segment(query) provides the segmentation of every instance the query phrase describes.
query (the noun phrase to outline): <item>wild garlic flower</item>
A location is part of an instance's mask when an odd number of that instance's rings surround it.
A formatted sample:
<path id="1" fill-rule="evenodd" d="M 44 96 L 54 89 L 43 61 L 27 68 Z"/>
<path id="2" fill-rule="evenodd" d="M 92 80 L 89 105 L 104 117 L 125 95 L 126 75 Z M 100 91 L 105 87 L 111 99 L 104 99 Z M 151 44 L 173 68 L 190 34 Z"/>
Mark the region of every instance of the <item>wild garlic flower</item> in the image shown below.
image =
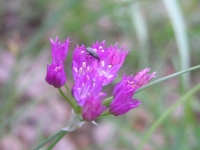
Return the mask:
<path id="1" fill-rule="evenodd" d="M 138 107 L 141 103 L 139 100 L 132 98 L 135 92 L 141 87 L 150 82 L 150 80 L 154 77 L 156 73 L 149 74 L 150 68 L 146 68 L 138 73 L 134 76 L 132 75 L 128 76 L 124 75 L 121 81 L 115 86 L 112 94 L 113 96 L 113 100 L 110 104 L 110 106 L 104 106 L 103 103 L 107 94 L 102 91 L 103 87 L 111 83 L 115 79 L 120 68 L 122 66 L 129 51 L 124 48 L 118 48 L 117 43 L 113 46 L 106 47 L 105 41 L 99 43 L 98 41 L 90 46 L 92 47 L 85 47 L 85 45 L 79 46 L 77 45 L 74 51 L 72 59 L 72 72 L 74 80 L 74 84 L 71 91 L 76 103 L 79 107 L 77 112 L 82 114 L 82 118 L 87 121 L 92 121 L 102 114 L 105 110 L 109 110 L 110 113 L 116 116 L 121 115 L 125 113 L 134 108 Z M 55 41 L 50 38 L 52 50 L 52 61 L 51 65 L 47 65 L 47 70 L 46 81 L 51 85 L 57 88 L 61 87 L 65 84 L 66 80 L 66 75 L 64 69 L 64 62 L 68 51 L 68 47 L 70 42 L 68 38 L 62 45 L 57 37 Z M 73 107 L 74 111 L 77 108 Z"/>

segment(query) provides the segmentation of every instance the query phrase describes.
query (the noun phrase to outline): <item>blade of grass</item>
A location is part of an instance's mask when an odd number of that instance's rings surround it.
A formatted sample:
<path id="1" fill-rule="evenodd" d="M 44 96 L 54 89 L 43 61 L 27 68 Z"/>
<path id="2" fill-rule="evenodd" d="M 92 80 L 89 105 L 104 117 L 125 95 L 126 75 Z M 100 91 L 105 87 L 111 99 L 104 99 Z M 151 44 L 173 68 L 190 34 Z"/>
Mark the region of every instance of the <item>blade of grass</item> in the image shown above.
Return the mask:
<path id="1" fill-rule="evenodd" d="M 147 25 L 145 21 L 145 19 L 141 11 L 140 4 L 141 3 L 132 3 L 129 10 L 132 22 L 133 23 L 135 28 L 136 36 L 138 40 L 140 48 L 139 52 L 140 58 L 140 68 L 143 68 L 149 65 L 149 60 L 148 55 L 149 57 L 148 46 L 148 34 Z"/>
<path id="2" fill-rule="evenodd" d="M 200 90 L 200 84 L 197 85 L 187 92 L 176 102 L 170 107 L 166 110 L 164 112 L 152 125 L 147 132 L 142 140 L 142 141 L 137 149 L 137 150 L 141 150 L 143 146 L 149 138 L 150 136 L 154 131 L 164 120 L 164 118 L 165 120 L 167 116 L 169 116 L 172 111 L 179 105 L 185 102 L 185 101 L 190 99 L 196 92 Z"/>
<path id="3" fill-rule="evenodd" d="M 34 148 L 32 149 L 34 150 L 38 150 L 52 140 L 56 138 L 61 136 L 62 135 L 67 133 L 68 132 L 62 130 L 60 131 L 55 134 L 54 134 L 45 140 L 44 141 Z"/>
<path id="4" fill-rule="evenodd" d="M 47 149 L 47 150 L 51 150 L 61 139 L 65 136 L 66 132 L 64 132 L 60 134 L 57 138 L 58 139 L 56 139 L 51 143 Z"/>
<path id="5" fill-rule="evenodd" d="M 69 103 L 72 108 L 76 111 L 76 104 L 73 103 L 64 93 L 61 88 L 58 88 L 59 93 L 62 95 L 65 100 Z"/>
<path id="6" fill-rule="evenodd" d="M 174 31 L 177 44 L 178 48 L 179 55 L 180 59 L 181 69 L 182 70 L 186 69 L 190 67 L 190 54 L 189 49 L 188 40 L 186 32 L 186 28 L 184 20 L 183 15 L 179 6 L 177 0 L 162 0 L 165 7 L 167 11 L 169 17 L 172 24 L 173 29 Z M 182 81 L 182 83 L 183 89 L 187 89 L 185 88 L 189 86 L 190 73 L 181 77 Z"/>

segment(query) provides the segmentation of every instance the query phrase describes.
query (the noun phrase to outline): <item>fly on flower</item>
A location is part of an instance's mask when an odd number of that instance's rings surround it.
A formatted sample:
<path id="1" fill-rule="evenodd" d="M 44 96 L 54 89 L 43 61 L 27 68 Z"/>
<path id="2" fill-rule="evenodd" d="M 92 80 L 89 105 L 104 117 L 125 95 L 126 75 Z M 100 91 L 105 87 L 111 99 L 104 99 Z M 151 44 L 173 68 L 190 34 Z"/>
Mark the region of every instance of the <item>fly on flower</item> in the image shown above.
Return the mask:
<path id="1" fill-rule="evenodd" d="M 89 55 L 98 60 L 99 63 L 100 59 L 98 55 L 92 48 L 88 47 L 87 46 L 86 51 L 87 51 Z"/>

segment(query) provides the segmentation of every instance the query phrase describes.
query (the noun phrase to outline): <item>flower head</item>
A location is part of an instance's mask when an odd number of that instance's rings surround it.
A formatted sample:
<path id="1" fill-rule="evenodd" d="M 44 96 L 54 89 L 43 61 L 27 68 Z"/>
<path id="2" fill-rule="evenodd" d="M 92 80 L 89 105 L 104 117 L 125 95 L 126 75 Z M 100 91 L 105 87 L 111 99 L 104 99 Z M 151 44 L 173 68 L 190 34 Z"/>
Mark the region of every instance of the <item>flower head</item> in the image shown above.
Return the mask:
<path id="1" fill-rule="evenodd" d="M 150 68 L 146 68 L 136 74 L 134 77 L 134 81 L 137 86 L 137 87 L 141 87 L 145 85 L 146 84 L 148 84 L 151 79 L 155 77 L 156 72 L 151 73 L 153 74 L 148 74 L 150 70 Z"/>
<path id="2" fill-rule="evenodd" d="M 88 94 L 87 93 L 86 100 L 86 101 L 83 107 L 82 114 L 83 119 L 87 121 L 92 121 L 98 117 L 103 111 L 107 109 L 105 105 L 104 107 L 102 104 L 102 101 L 104 98 L 106 94 L 104 93 L 99 93 L 98 95 Z"/>
<path id="3" fill-rule="evenodd" d="M 128 52 L 128 50 L 124 50 L 124 48 L 118 49 L 117 44 L 114 46 L 106 47 L 105 45 L 105 41 L 104 41 L 100 43 L 97 41 L 97 42 L 92 44 L 91 48 L 98 57 L 99 58 L 96 62 L 95 59 L 98 59 L 94 57 L 86 51 L 86 48 L 83 44 L 81 47 L 77 46 L 74 52 L 72 66 L 74 79 L 78 76 L 80 76 L 86 73 L 93 72 L 95 72 L 94 77 L 95 78 L 100 78 L 103 83 L 103 86 L 107 85 L 115 79 L 118 71 L 122 65 L 125 59 Z"/>
<path id="4" fill-rule="evenodd" d="M 75 80 L 75 83 L 72 89 L 72 94 L 76 101 L 78 105 L 83 107 L 82 110 L 82 115 L 83 119 L 87 121 L 91 121 L 97 118 L 106 108 L 106 107 L 101 104 L 106 94 L 102 92 L 101 93 L 103 85 L 99 78 L 95 78 L 95 81 L 94 78 L 94 72 L 90 72 L 92 73 L 87 73 L 79 77 L 77 76 Z"/>
<path id="5" fill-rule="evenodd" d="M 75 99 L 77 102 L 79 106 L 83 106 L 85 104 L 87 95 L 89 94 L 98 95 L 102 90 L 102 82 L 99 80 L 98 79 L 94 80 L 93 77 L 94 76 L 93 73 L 87 74 L 85 74 L 79 77 L 76 77 L 74 86 L 73 86 L 72 90 L 72 94 Z"/>
<path id="6" fill-rule="evenodd" d="M 91 47 L 79 46 L 77 45 L 75 49 L 73 54 L 72 67 L 73 77 L 75 82 L 71 92 L 76 102 L 80 107 L 76 108 L 74 104 L 68 101 L 72 108 L 76 111 L 75 120 L 78 121 L 77 125 L 80 126 L 79 116 L 80 110 L 82 110 L 81 114 L 83 119 L 87 121 L 92 121 L 98 117 L 107 107 L 102 104 L 102 102 L 105 98 L 106 94 L 102 92 L 103 86 L 107 85 L 113 81 L 117 76 L 119 70 L 123 64 L 127 55 L 129 51 L 124 48 L 119 48 L 117 43 L 113 46 L 106 47 L 105 41 L 101 42 L 92 43 Z M 128 76 L 124 75 L 121 81 L 115 87 L 113 91 L 113 100 L 110 105 L 109 108 L 110 113 L 116 116 L 123 114 L 134 108 L 138 107 L 142 103 L 138 100 L 132 98 L 134 94 L 138 89 L 146 84 L 154 77 L 156 73 L 149 74 L 150 68 L 146 68 L 139 72 L 134 76 L 132 75 Z M 52 50 L 52 61 L 51 65 L 47 65 L 47 69 L 46 80 L 49 84 L 55 86 L 53 87 L 59 88 L 65 84 L 66 80 L 66 75 L 64 69 L 64 62 L 67 54 L 70 41 L 68 39 L 61 44 L 57 36 L 55 41 L 50 39 Z M 67 97 L 66 100 L 70 100 Z M 83 109 L 78 109 L 81 107 Z"/>
<path id="7" fill-rule="evenodd" d="M 65 84 L 66 80 L 66 75 L 64 71 L 64 66 L 63 64 L 65 60 L 68 50 L 69 43 L 70 43 L 69 39 L 68 39 L 63 43 L 61 44 L 57 36 L 55 41 L 54 41 L 51 39 L 50 39 L 52 51 L 52 61 L 51 65 L 47 65 L 47 70 L 46 79 L 45 77 L 46 82 L 53 86 L 57 88 L 61 87 Z"/>
<path id="8" fill-rule="evenodd" d="M 73 57 L 72 67 L 75 83 L 72 90 L 72 94 L 76 101 L 77 101 L 78 105 L 83 107 L 82 115 L 85 120 L 93 120 L 107 108 L 101 104 L 102 98 L 102 87 L 108 84 L 114 80 L 117 75 L 117 73 L 124 61 L 129 50 L 124 50 L 124 48 L 118 49 L 117 44 L 114 46 L 105 47 L 105 41 L 99 43 L 98 41 L 92 44 L 91 47 L 87 48 L 83 45 L 81 46 L 77 46 L 74 52 Z"/>
<path id="9" fill-rule="evenodd" d="M 128 54 L 128 50 L 124 50 L 124 48 L 119 49 L 117 46 L 117 43 L 115 46 L 105 47 L 105 41 L 104 41 L 101 43 L 96 42 L 96 43 L 92 45 L 92 49 L 93 49 L 96 51 L 100 58 L 100 62 L 98 63 L 93 63 L 93 67 L 96 72 L 95 76 L 101 77 L 102 81 L 104 86 L 110 83 L 115 79 L 120 68 L 122 66 L 127 54 Z"/>
<path id="10" fill-rule="evenodd" d="M 131 98 L 132 96 L 133 95 L 125 91 L 122 91 L 116 95 L 110 106 L 110 110 L 109 108 L 110 113 L 116 116 L 121 115 L 125 113 L 134 108 L 138 107 L 141 103 L 140 101 L 136 99 L 133 99 Z"/>
<path id="11" fill-rule="evenodd" d="M 93 72 L 93 68 L 91 66 L 91 62 L 88 58 L 87 60 L 87 56 L 86 47 L 83 45 L 80 47 L 77 45 L 76 49 L 74 51 L 72 63 L 73 76 L 75 81 L 76 81 L 76 78 L 79 77 L 80 77 L 86 74 Z"/>
<path id="12" fill-rule="evenodd" d="M 133 96 L 136 90 L 142 86 L 146 84 L 154 77 L 156 73 L 149 74 L 147 73 L 151 70 L 148 68 L 145 69 L 137 73 L 135 76 L 131 75 L 127 77 L 126 75 L 123 76 L 122 81 L 119 82 L 115 87 L 113 91 L 113 100 L 111 104 L 110 105 L 110 113 L 116 116 L 123 114 L 134 108 L 139 106 L 141 103 L 140 101 L 136 99 L 132 99 Z"/>

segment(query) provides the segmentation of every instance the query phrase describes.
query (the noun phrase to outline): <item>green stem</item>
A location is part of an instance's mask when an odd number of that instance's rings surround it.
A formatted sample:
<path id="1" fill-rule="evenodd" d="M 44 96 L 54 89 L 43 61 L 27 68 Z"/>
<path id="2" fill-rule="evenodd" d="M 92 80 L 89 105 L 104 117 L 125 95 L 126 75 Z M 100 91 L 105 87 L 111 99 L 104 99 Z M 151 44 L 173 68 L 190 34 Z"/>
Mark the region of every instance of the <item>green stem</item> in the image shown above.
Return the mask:
<path id="1" fill-rule="evenodd" d="M 108 107 L 112 101 L 113 99 L 112 95 L 111 97 L 106 98 L 102 103 L 103 105 Z"/>
<path id="2" fill-rule="evenodd" d="M 48 150 L 52 150 L 53 147 L 64 137 L 67 132 L 63 132 L 59 135 L 60 136 L 56 138 L 58 139 L 56 139 L 51 143 L 47 149 Z"/>
<path id="3" fill-rule="evenodd" d="M 144 86 L 143 86 L 136 91 L 135 93 L 137 93 L 153 85 L 161 82 L 166 80 L 177 76 L 191 71 L 196 70 L 200 68 L 200 65 L 194 67 L 192 67 L 188 69 L 175 73 L 165 77 L 161 78 L 150 83 Z M 103 105 L 108 106 L 109 106 L 113 99 L 113 97 L 109 97 L 103 101 Z"/>
<path id="4" fill-rule="evenodd" d="M 200 84 L 197 85 L 190 90 L 185 94 L 176 102 L 163 113 L 152 125 L 147 132 L 143 139 L 138 148 L 138 150 L 141 150 L 144 144 L 149 138 L 150 136 L 153 132 L 162 122 L 176 107 L 185 101 L 190 99 L 190 97 L 194 95 L 196 92 L 200 90 Z"/>
<path id="5" fill-rule="evenodd" d="M 74 105 L 63 92 L 61 88 L 58 88 L 59 93 L 63 96 L 63 97 L 71 106 L 75 111 L 75 106 Z"/>
<path id="6" fill-rule="evenodd" d="M 71 96 L 72 98 L 71 93 L 69 88 L 66 84 L 64 85 L 67 91 L 70 96 L 70 98 Z"/>
<path id="7" fill-rule="evenodd" d="M 64 132 L 66 135 L 67 132 L 62 130 L 53 135 L 48 138 L 41 143 L 32 150 L 38 150 L 49 142 L 54 139 L 58 136 L 62 135 Z"/>
<path id="8" fill-rule="evenodd" d="M 70 90 L 68 86 L 67 85 L 66 83 L 65 85 L 64 85 L 67 91 L 68 95 L 69 95 L 71 100 L 73 100 L 74 107 L 75 105 L 76 107 L 76 102 L 74 98 L 73 98 Z"/>
<path id="9" fill-rule="evenodd" d="M 107 116 L 112 114 L 108 111 L 109 112 L 106 112 L 100 115 L 101 116 Z"/>

